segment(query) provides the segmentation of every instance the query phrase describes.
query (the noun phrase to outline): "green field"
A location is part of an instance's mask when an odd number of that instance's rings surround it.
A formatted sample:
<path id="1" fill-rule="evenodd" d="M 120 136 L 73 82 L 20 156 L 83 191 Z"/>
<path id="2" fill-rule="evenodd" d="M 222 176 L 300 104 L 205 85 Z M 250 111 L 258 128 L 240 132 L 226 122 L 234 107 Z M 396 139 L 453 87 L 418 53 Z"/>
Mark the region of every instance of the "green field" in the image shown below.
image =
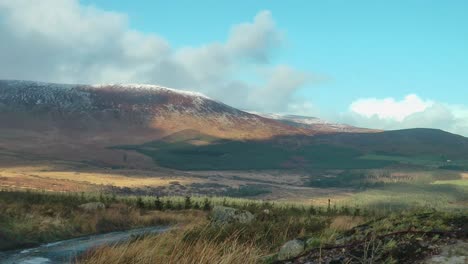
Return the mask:
<path id="1" fill-rule="evenodd" d="M 247 170 L 304 168 L 339 169 L 379 168 L 395 163 L 392 161 L 362 158 L 362 153 L 355 149 L 328 145 L 307 145 L 296 147 L 286 146 L 269 142 L 257 141 L 229 141 L 225 140 L 212 144 L 200 146 L 193 145 L 186 142 L 173 142 L 169 143 L 162 141 L 152 142 L 136 146 L 123 146 L 117 147 L 122 149 L 133 150 L 153 158 L 156 163 L 165 167 L 184 170 Z"/>
<path id="2" fill-rule="evenodd" d="M 124 146 L 117 146 L 113 148 L 133 150 L 150 157 L 160 166 L 183 170 L 251 170 L 284 169 L 362 169 L 383 168 L 391 165 L 398 164 L 425 167 L 429 169 L 441 169 L 461 171 L 468 170 L 468 152 L 463 146 L 468 144 L 466 138 L 436 130 L 419 130 L 393 131 L 371 134 L 348 134 L 324 135 L 309 137 L 289 137 L 264 140 L 237 141 L 221 139 L 199 133 L 196 131 L 188 130 L 175 133 L 159 140 L 140 145 Z"/>
<path id="3" fill-rule="evenodd" d="M 369 208 L 373 208 L 381 210 L 390 210 L 408 208 L 416 208 L 425 207 L 436 208 L 440 210 L 448 210 L 453 208 L 457 208 L 461 209 L 466 208 L 468 200 L 468 188 L 467 181 L 459 180 L 461 184 L 457 185 L 451 184 L 413 184 L 409 183 L 393 184 L 388 184 L 382 187 L 369 189 L 357 193 L 344 202 L 346 204 L 363 206 Z"/>
<path id="4" fill-rule="evenodd" d="M 414 156 L 389 155 L 368 154 L 361 157 L 361 159 L 372 160 L 377 160 L 392 161 L 397 162 L 401 164 L 406 164 L 420 166 L 424 166 L 432 168 L 438 168 L 452 170 L 468 170 L 468 160 L 452 160 L 451 159 L 449 163 L 444 157 L 434 155 L 432 156 L 426 156 L 422 155 Z"/>

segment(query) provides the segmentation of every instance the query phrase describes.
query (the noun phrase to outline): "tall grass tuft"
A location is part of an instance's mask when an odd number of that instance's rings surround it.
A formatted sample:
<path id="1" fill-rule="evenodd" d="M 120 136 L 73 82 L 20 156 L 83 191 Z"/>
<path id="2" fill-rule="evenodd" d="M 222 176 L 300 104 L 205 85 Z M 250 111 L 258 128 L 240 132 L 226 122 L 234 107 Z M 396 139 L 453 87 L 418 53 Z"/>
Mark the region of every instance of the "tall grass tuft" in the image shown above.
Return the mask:
<path id="1" fill-rule="evenodd" d="M 247 243 L 240 242 L 238 234 L 234 233 L 220 242 L 209 237 L 200 236 L 195 239 L 186 240 L 187 232 L 191 232 L 191 229 L 185 231 L 177 230 L 157 236 L 149 236 L 136 241 L 113 246 L 102 247 L 89 252 L 82 257 L 78 262 L 82 264 L 92 264 L 96 263 L 105 264 L 122 264 L 131 263 L 150 264 L 154 263 L 195 264 L 209 264 L 213 263 L 226 264 L 252 264 L 260 262 L 261 257 L 264 253 L 254 246 Z"/>

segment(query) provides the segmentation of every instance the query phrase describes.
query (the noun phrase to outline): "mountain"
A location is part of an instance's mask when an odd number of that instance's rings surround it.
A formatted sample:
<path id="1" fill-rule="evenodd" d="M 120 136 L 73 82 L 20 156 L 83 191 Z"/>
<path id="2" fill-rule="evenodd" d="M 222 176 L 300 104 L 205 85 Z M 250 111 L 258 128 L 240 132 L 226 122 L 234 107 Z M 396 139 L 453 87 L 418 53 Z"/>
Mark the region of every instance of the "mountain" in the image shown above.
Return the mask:
<path id="1" fill-rule="evenodd" d="M 313 132 L 239 110 L 195 92 L 182 91 L 154 85 L 128 84 L 84 85 L 56 84 L 25 81 L 10 81 L 2 80 L 0 84 L 0 148 L 25 153 L 58 156 L 66 158 L 87 159 L 91 156 L 105 157 L 109 154 L 105 147 L 121 144 L 137 144 L 157 139 L 183 130 L 195 130 L 202 134 L 220 138 L 239 140 L 254 139 L 265 139 L 283 135 L 312 134 Z"/>
<path id="2" fill-rule="evenodd" d="M 266 138 L 284 134 L 292 134 L 304 132 L 302 130 L 262 117 L 239 110 L 209 98 L 199 93 L 177 90 L 159 86 L 134 84 L 84 85 L 71 85 L 55 84 L 20 81 L 0 81 L 0 106 L 3 114 L 23 114 L 32 113 L 36 117 L 45 117 L 63 129 L 79 127 L 85 129 L 96 128 L 96 126 L 106 126 L 110 123 L 120 123 L 126 126 L 135 126 L 155 130 L 158 134 L 165 135 L 187 129 L 194 129 L 206 134 L 222 138 L 242 139 Z"/>
<path id="3" fill-rule="evenodd" d="M 451 160 L 456 168 L 468 168 L 468 138 L 438 130 L 418 129 L 391 131 L 378 131 L 331 123 L 317 118 L 300 116 L 251 113 L 239 110 L 207 97 L 202 94 L 152 85 L 130 84 L 86 85 L 55 84 L 24 81 L 0 81 L 0 157 L 8 155 L 24 158 L 62 159 L 111 166 L 151 167 L 155 165 L 186 170 L 227 169 L 289 169 L 294 168 L 317 169 L 378 168 L 396 163 L 429 164 L 433 167 L 443 166 L 445 161 Z"/>
<path id="4" fill-rule="evenodd" d="M 295 115 L 290 115 L 267 113 L 263 113 L 250 111 L 250 113 L 258 115 L 267 118 L 275 120 L 287 125 L 307 130 L 313 131 L 320 134 L 337 133 L 370 133 L 381 132 L 378 130 L 376 130 L 351 126 L 346 124 L 342 124 L 330 122 L 319 118 L 307 116 Z"/>

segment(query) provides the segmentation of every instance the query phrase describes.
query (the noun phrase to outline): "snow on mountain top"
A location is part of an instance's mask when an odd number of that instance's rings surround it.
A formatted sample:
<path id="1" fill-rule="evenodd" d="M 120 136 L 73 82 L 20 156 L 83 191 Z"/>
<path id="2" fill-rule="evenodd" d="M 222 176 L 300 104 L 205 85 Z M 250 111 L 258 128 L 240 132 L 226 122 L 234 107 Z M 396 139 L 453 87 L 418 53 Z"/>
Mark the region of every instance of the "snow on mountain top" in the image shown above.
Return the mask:
<path id="1" fill-rule="evenodd" d="M 197 92 L 190 91 L 171 88 L 158 85 L 142 84 L 124 84 L 120 83 L 110 84 L 93 84 L 89 85 L 77 84 L 67 84 L 51 83 L 34 81 L 20 80 L 0 80 L 10 86 L 33 86 L 42 88 L 63 89 L 69 89 L 79 87 L 90 87 L 94 88 L 113 87 L 127 89 L 142 89 L 158 91 L 162 91 L 171 92 L 187 96 L 196 97 L 213 100 L 207 96 L 201 93 Z"/>
<path id="2" fill-rule="evenodd" d="M 16 86 L 14 87 L 23 86 L 34 86 L 43 88 L 47 88 L 48 87 L 57 89 L 61 88 L 65 89 L 66 88 L 70 89 L 81 85 L 67 84 L 51 83 L 34 81 L 20 80 L 0 80 L 0 82 L 7 84 L 9 86 Z"/>
<path id="3" fill-rule="evenodd" d="M 166 87 L 158 85 L 144 84 L 123 84 L 117 83 L 119 84 L 99 84 L 89 85 L 94 88 L 98 88 L 109 87 L 109 86 L 127 89 L 144 89 L 158 91 L 166 91 L 194 97 L 199 97 L 212 100 L 212 99 L 202 93 L 184 90 L 182 90 Z"/>
<path id="4" fill-rule="evenodd" d="M 291 115 L 272 113 L 264 113 L 253 111 L 246 111 L 252 114 L 258 115 L 266 118 L 278 120 L 288 120 L 293 121 L 299 123 L 311 125 L 314 124 L 335 124 L 319 118 L 304 116 L 295 115 Z"/>

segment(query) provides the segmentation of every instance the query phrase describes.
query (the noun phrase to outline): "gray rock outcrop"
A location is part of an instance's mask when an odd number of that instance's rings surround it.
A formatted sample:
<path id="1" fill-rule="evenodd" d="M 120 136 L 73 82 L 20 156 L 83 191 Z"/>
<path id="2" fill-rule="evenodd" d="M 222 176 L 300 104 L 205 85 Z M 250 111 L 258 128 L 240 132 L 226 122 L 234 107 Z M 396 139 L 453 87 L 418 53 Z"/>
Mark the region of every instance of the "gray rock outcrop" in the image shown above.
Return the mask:
<path id="1" fill-rule="evenodd" d="M 251 222 L 255 219 L 254 215 L 248 211 L 241 210 L 229 207 L 221 206 L 215 206 L 212 211 L 210 217 L 211 223 L 215 225 L 223 225 L 232 223 L 236 223 L 247 224 Z"/>

